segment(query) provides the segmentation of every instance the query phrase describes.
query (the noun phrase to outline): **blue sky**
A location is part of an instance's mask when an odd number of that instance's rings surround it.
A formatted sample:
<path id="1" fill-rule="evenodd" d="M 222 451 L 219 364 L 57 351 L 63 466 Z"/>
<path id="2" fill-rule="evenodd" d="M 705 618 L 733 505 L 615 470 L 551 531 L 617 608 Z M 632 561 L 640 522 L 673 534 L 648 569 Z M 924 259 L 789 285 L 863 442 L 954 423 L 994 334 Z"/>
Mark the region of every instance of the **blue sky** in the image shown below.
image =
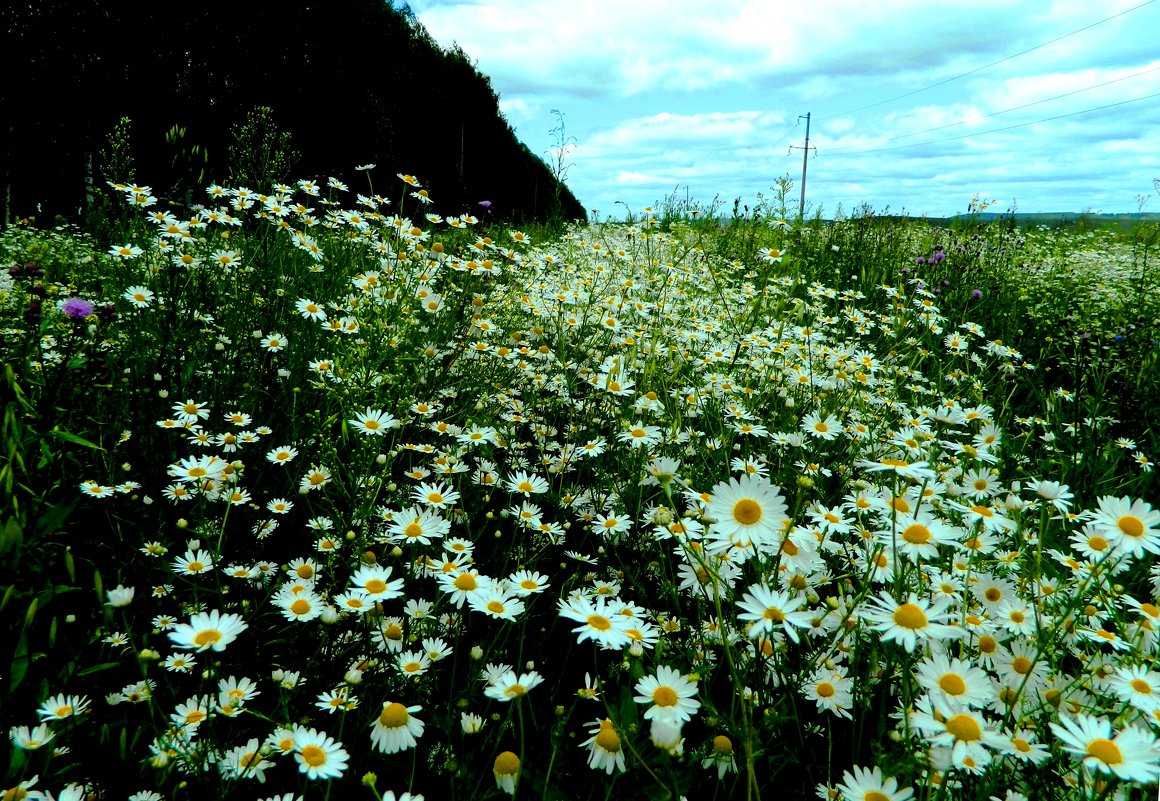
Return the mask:
<path id="1" fill-rule="evenodd" d="M 411 0 L 411 8 L 440 45 L 459 44 L 491 79 L 507 119 L 530 150 L 552 160 L 554 109 L 564 112 L 568 184 L 586 208 L 617 217 L 653 205 L 674 191 L 706 206 L 714 197 L 751 204 L 787 173 L 800 186 L 803 144 L 806 112 L 811 114 L 807 203 L 828 215 L 869 203 L 876 211 L 938 216 L 963 212 L 974 195 L 1023 211 L 1137 211 L 1139 194 L 1149 196 L 1144 211 L 1160 211 L 1153 180 L 1160 176 L 1160 0 L 813 0 L 578 0 Z"/>

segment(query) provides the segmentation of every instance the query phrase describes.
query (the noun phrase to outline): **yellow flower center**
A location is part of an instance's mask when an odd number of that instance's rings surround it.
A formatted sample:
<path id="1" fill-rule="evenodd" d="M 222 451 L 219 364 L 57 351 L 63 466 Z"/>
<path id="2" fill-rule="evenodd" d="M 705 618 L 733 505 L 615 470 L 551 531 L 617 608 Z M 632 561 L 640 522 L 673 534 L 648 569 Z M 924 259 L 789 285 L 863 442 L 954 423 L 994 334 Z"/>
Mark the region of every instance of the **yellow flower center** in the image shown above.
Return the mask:
<path id="1" fill-rule="evenodd" d="M 409 715 L 405 706 L 397 702 L 391 702 L 384 707 L 379 717 L 379 724 L 385 728 L 392 729 L 400 728 L 406 725 L 409 718 Z"/>
<path id="2" fill-rule="evenodd" d="M 993 653 L 997 650 L 998 644 L 997 640 L 990 635 L 983 635 L 979 640 L 978 644 L 980 652 L 989 654 Z"/>
<path id="3" fill-rule="evenodd" d="M 753 500 L 748 498 L 743 498 L 735 503 L 733 509 L 733 516 L 735 520 L 743 525 L 753 525 L 762 519 L 762 509 L 760 504 Z"/>
<path id="4" fill-rule="evenodd" d="M 504 751 L 496 757 L 493 769 L 494 773 L 501 776 L 515 776 L 518 772 L 520 768 L 520 761 L 517 755 L 510 751 Z"/>
<path id="5" fill-rule="evenodd" d="M 940 689 L 949 695 L 954 696 L 958 696 L 963 695 L 966 691 L 966 685 L 964 681 L 959 675 L 952 673 L 942 675 L 938 682 Z"/>
<path id="6" fill-rule="evenodd" d="M 599 631 L 608 631 L 612 626 L 611 621 L 602 615 L 594 614 L 587 617 L 587 623 L 590 627 Z"/>
<path id="7" fill-rule="evenodd" d="M 1014 659 L 1012 663 L 1012 669 L 1016 672 L 1022 675 L 1026 674 L 1031 670 L 1032 664 L 1031 660 L 1023 656 L 1019 656 Z"/>
<path id="8" fill-rule="evenodd" d="M 455 579 L 454 584 L 456 588 L 465 592 L 474 591 L 477 587 L 477 582 L 474 576 L 469 573 L 462 573 Z"/>
<path id="9" fill-rule="evenodd" d="M 395 640 L 401 640 L 403 635 L 403 630 L 400 625 L 392 623 L 388 625 L 384 632 L 384 636 L 388 639 Z"/>
<path id="10" fill-rule="evenodd" d="M 619 752 L 621 748 L 621 741 L 619 736 L 614 730 L 610 720 L 605 719 L 600 725 L 600 729 L 595 738 L 595 744 L 603 750 L 614 754 Z"/>
<path id="11" fill-rule="evenodd" d="M 383 580 L 378 578 L 374 578 L 369 580 L 365 583 L 364 588 L 369 594 L 376 594 L 384 592 L 387 586 Z"/>
<path id="12" fill-rule="evenodd" d="M 406 526 L 403 533 L 406 538 L 417 538 L 422 536 L 423 531 L 422 527 L 418 523 L 412 522 Z"/>
<path id="13" fill-rule="evenodd" d="M 784 622 L 786 618 L 784 613 L 780 609 L 773 607 L 768 607 L 763 613 L 763 618 L 776 623 L 780 623 Z"/>
<path id="14" fill-rule="evenodd" d="M 213 629 L 209 629 L 198 632 L 193 639 L 194 644 L 201 647 L 218 642 L 223 638 L 220 631 Z"/>
<path id="15" fill-rule="evenodd" d="M 505 696 L 520 697 L 526 694 L 527 690 L 523 685 L 518 683 L 512 685 L 504 691 Z"/>
<path id="16" fill-rule="evenodd" d="M 976 720 L 969 715 L 960 713 L 953 716 L 945 722 L 946 729 L 957 739 L 968 742 L 982 740 L 982 731 Z"/>
<path id="17" fill-rule="evenodd" d="M 302 564 L 296 569 L 296 573 L 299 578 L 308 579 L 314 575 L 314 568 L 308 564 Z"/>
<path id="18" fill-rule="evenodd" d="M 723 735 L 717 735 L 713 741 L 713 750 L 717 755 L 727 756 L 733 754 L 733 745 L 730 739 Z"/>
<path id="19" fill-rule="evenodd" d="M 880 792 L 872 790 L 863 795 L 863 801 L 891 801 L 890 797 L 887 796 Z"/>
<path id="20" fill-rule="evenodd" d="M 652 698 L 655 704 L 662 707 L 672 707 L 676 705 L 678 700 L 678 696 L 674 690 L 667 686 L 660 686 L 653 691 Z"/>
<path id="21" fill-rule="evenodd" d="M 1144 535 L 1144 525 L 1142 520 L 1132 515 L 1126 515 L 1121 517 L 1117 521 L 1117 527 L 1127 536 L 1139 538 Z"/>
<path id="22" fill-rule="evenodd" d="M 1024 753 L 1027 753 L 1031 751 L 1031 746 L 1029 742 L 1024 739 L 1016 737 L 1017 738 L 1012 738 L 1011 742 L 1017 751 Z"/>
<path id="23" fill-rule="evenodd" d="M 911 603 L 904 603 L 893 613 L 893 619 L 895 623 L 902 627 L 914 630 L 922 629 L 927 626 L 928 622 L 926 615 L 920 607 Z"/>
<path id="24" fill-rule="evenodd" d="M 303 615 L 307 613 L 311 610 L 311 605 L 309 601 L 305 599 L 299 598 L 290 605 L 290 611 L 297 615 Z"/>
<path id="25" fill-rule="evenodd" d="M 490 600 L 486 606 L 488 611 L 497 614 L 502 614 L 505 610 L 504 604 L 497 600 Z"/>
<path id="26" fill-rule="evenodd" d="M 1087 744 L 1087 750 L 1088 754 L 1109 765 L 1113 765 L 1121 763 L 1123 759 L 1121 752 L 1117 745 L 1110 740 L 1098 738 L 1091 741 Z"/>
<path id="27" fill-rule="evenodd" d="M 909 526 L 902 532 L 903 539 L 907 542 L 916 545 L 920 545 L 928 543 L 932 537 L 930 530 L 925 525 L 915 523 Z"/>
<path id="28" fill-rule="evenodd" d="M 1135 679 L 1131 682 L 1131 686 L 1137 693 L 1146 694 L 1152 694 L 1152 688 L 1149 683 L 1141 679 Z"/>
<path id="29" fill-rule="evenodd" d="M 821 682 L 816 686 L 815 691 L 819 697 L 827 698 L 832 697 L 835 693 L 835 688 L 830 682 Z"/>
<path id="30" fill-rule="evenodd" d="M 1098 536 L 1093 536 L 1088 539 L 1088 545 L 1092 550 L 1099 551 L 1103 551 L 1107 549 L 1109 544 L 1105 538 Z"/>
<path id="31" fill-rule="evenodd" d="M 309 745 L 302 748 L 300 754 L 304 762 L 311 767 L 318 767 L 326 764 L 326 753 L 322 748 L 313 745 Z"/>

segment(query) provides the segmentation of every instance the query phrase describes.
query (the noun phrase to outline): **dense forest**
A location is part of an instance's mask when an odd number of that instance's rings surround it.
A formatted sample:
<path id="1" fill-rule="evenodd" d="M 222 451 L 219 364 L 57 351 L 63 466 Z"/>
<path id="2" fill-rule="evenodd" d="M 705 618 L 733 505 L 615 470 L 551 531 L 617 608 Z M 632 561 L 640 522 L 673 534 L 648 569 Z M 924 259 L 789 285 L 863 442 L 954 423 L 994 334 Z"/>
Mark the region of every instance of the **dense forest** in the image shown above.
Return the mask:
<path id="1" fill-rule="evenodd" d="M 35 215 L 39 222 L 84 216 L 87 181 L 132 180 L 152 185 L 156 194 L 181 199 L 196 185 L 235 180 L 269 181 L 337 176 L 366 193 L 355 166 L 374 163 L 375 192 L 394 193 L 397 172 L 418 175 L 443 213 L 479 212 L 479 201 L 489 200 L 492 214 L 512 219 L 583 219 L 584 209 L 542 159 L 521 143 L 499 111 L 497 93 L 460 48 L 441 49 L 407 7 L 384 0 L 308 0 L 209 2 L 172 6 L 135 0 L 25 0 L 0 11 L 5 40 L 0 45 L 4 79 L 0 85 L 0 221 Z M 129 150 L 110 145 L 110 136 L 124 117 Z M 238 148 L 239 132 L 248 142 Z"/>

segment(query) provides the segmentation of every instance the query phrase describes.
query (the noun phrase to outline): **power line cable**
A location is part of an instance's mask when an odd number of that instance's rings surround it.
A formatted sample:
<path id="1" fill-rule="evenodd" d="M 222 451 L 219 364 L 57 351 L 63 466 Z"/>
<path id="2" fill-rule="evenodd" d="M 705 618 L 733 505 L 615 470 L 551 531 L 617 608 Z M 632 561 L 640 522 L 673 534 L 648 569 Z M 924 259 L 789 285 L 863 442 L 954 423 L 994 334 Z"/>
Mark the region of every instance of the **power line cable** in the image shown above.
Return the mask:
<path id="1" fill-rule="evenodd" d="M 878 147 L 861 150 L 850 148 L 825 151 L 826 155 L 834 154 L 843 155 L 857 155 L 898 150 L 924 146 L 933 145 L 1016 129 L 1051 121 L 1067 118 L 1160 97 L 1160 92 L 1150 95 L 1041 119 L 990 130 L 974 132 L 968 134 L 931 141 L 882 148 Z"/>
<path id="2" fill-rule="evenodd" d="M 1022 56 L 1081 33 L 1129 13 L 1153 4 L 1157 0 L 1149 0 L 1138 5 L 1028 49 L 982 66 L 906 93 L 847 111 L 832 115 L 830 117 L 838 117 L 876 107 L 915 95 L 982 71 Z"/>
<path id="3" fill-rule="evenodd" d="M 1160 64 L 1158 66 L 1098 84 L 1075 90 L 1051 97 L 1014 107 L 944 125 L 895 136 L 883 140 L 883 144 L 889 142 L 946 129 L 964 124 L 994 117 L 1035 106 L 1107 86 L 1119 82 L 1155 72 L 1160 71 Z M 847 148 L 838 148 L 842 150 Z"/>

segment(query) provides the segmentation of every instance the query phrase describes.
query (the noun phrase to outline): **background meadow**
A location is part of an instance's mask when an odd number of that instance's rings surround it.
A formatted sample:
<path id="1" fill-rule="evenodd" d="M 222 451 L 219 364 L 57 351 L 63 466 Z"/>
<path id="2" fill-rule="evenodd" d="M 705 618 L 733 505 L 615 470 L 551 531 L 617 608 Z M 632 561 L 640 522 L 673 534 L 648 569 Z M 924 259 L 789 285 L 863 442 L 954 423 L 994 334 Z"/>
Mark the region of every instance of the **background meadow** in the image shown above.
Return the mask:
<path id="1" fill-rule="evenodd" d="M 171 204 L 144 185 L 110 183 L 93 232 L 10 225 L 0 238 L 3 365 L 1 724 L 11 737 L 2 782 L 6 798 L 403 798 L 841 798 L 847 801 L 1152 797 L 1160 768 L 1160 671 L 1156 670 L 1160 536 L 1154 464 L 1159 403 L 1157 226 L 1118 230 L 1028 228 L 966 216 L 949 228 L 860 211 L 838 220 L 798 219 L 788 181 L 733 215 L 669 204 L 616 222 L 517 230 L 439 203 L 419 178 L 364 168 L 345 177 L 272 185 L 203 187 L 193 206 Z"/>

